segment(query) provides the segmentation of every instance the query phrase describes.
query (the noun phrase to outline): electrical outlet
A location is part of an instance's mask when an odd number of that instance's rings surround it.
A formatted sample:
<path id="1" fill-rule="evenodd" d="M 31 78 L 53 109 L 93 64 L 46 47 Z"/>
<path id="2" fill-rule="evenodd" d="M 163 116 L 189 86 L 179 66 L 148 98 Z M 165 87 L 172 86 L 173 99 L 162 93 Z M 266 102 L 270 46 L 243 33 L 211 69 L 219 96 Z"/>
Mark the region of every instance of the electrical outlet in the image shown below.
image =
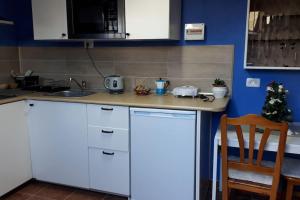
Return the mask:
<path id="1" fill-rule="evenodd" d="M 258 78 L 247 78 L 246 83 L 246 87 L 252 87 L 259 88 L 260 86 L 260 82 L 262 81 Z"/>
<path id="2" fill-rule="evenodd" d="M 85 49 L 89 49 L 94 48 L 94 41 L 92 40 L 88 40 L 84 41 L 84 47 Z"/>

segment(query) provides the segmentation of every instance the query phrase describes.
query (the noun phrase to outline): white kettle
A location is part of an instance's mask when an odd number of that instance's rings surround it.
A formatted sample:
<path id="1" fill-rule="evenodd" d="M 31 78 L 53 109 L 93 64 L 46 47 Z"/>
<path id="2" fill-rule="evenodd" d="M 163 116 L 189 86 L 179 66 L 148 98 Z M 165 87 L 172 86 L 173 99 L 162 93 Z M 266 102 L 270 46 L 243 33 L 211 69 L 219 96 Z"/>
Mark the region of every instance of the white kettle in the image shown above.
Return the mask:
<path id="1" fill-rule="evenodd" d="M 123 93 L 124 91 L 124 78 L 121 76 L 117 75 L 113 75 L 111 76 L 105 77 L 104 84 L 105 88 L 111 93 Z"/>

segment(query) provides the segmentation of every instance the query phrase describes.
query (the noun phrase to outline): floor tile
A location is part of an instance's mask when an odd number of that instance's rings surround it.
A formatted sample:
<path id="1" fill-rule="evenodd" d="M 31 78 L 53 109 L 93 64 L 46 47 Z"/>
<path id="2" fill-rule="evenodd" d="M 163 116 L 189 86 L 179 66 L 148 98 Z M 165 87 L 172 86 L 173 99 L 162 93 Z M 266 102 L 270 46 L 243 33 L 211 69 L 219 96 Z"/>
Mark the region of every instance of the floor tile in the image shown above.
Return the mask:
<path id="1" fill-rule="evenodd" d="M 10 194 L 10 195 L 3 198 L 5 200 L 26 200 L 30 198 L 30 195 L 28 194 L 14 193 L 12 194 Z"/>
<path id="2" fill-rule="evenodd" d="M 108 195 L 103 199 L 106 200 L 126 200 L 129 199 L 125 197 L 121 197 L 112 195 Z"/>
<path id="3" fill-rule="evenodd" d="M 81 190 L 77 190 L 72 193 L 72 194 L 68 196 L 66 200 L 103 200 L 106 195 L 102 193 L 98 193 L 89 191 Z"/>
<path id="4" fill-rule="evenodd" d="M 33 181 L 35 182 L 32 182 L 28 184 L 23 187 L 18 191 L 17 192 L 17 193 L 28 194 L 37 194 L 39 191 L 47 186 L 49 186 L 49 184 L 41 182 Z"/>
<path id="5" fill-rule="evenodd" d="M 75 190 L 75 189 L 69 187 L 54 185 L 49 185 L 44 188 L 41 189 L 36 195 L 36 196 L 49 198 L 55 200 L 63 200 L 65 199 L 72 194 Z"/>
<path id="6" fill-rule="evenodd" d="M 34 195 L 32 196 L 28 199 L 26 200 L 52 200 L 52 199 L 44 197 L 41 197 L 39 196 Z"/>

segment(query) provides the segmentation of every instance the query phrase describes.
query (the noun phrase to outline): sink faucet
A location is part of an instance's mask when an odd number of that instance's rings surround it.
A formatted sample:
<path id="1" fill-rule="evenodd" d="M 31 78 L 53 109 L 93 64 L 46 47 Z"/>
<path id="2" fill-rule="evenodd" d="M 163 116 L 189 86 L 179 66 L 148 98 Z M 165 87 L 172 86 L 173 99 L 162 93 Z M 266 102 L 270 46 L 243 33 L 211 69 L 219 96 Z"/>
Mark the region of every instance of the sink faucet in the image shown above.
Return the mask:
<path id="1" fill-rule="evenodd" d="M 86 82 L 84 81 L 83 80 L 81 85 L 75 78 L 70 77 L 69 80 L 69 84 L 71 87 L 72 82 L 75 82 L 78 87 L 82 90 L 86 89 Z"/>

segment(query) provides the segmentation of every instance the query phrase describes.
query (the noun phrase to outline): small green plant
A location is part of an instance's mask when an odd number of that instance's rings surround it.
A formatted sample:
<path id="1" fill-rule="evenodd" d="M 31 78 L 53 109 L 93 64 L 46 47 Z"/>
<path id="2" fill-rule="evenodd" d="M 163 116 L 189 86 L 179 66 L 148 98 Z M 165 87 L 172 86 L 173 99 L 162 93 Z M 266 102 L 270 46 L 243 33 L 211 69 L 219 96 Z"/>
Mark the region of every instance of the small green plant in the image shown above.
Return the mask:
<path id="1" fill-rule="evenodd" d="M 226 84 L 224 80 L 218 78 L 216 79 L 215 80 L 213 84 L 214 87 L 226 87 Z"/>

